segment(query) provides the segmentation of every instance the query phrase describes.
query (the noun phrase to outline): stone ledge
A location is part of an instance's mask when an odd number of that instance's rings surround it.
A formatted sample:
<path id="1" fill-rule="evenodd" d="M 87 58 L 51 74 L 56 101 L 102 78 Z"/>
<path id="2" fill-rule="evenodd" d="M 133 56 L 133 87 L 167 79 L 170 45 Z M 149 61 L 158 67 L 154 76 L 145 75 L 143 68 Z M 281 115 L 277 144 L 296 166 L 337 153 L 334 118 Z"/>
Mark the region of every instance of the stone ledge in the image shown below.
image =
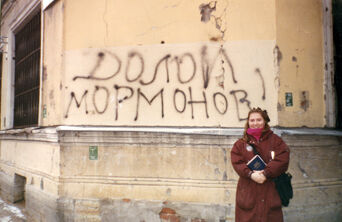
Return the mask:
<path id="1" fill-rule="evenodd" d="M 33 128 L 14 129 L 6 130 L 1 130 L 0 133 L 0 140 L 14 140 L 19 141 L 17 140 L 24 141 L 33 141 L 54 142 L 58 142 L 58 135 L 55 127 L 40 128 L 36 127 L 31 127 Z"/>
<path id="2" fill-rule="evenodd" d="M 195 127 L 128 127 L 120 126 L 116 127 L 88 126 L 62 126 L 52 127 L 37 127 L 18 129 L 0 130 L 0 139 L 5 140 L 39 141 L 46 142 L 77 143 L 109 143 L 113 142 L 118 144 L 122 143 L 131 144 L 135 138 L 139 142 L 148 144 L 165 143 L 165 139 L 169 140 L 168 144 L 186 144 L 221 145 L 230 146 L 234 143 L 236 139 L 241 137 L 243 133 L 243 128 L 217 128 Z M 303 136 L 308 136 L 313 135 L 321 137 L 328 137 L 333 136 L 338 137 L 342 137 L 342 131 L 328 129 L 314 128 L 271 128 L 275 133 L 281 136 L 287 137 L 295 136 L 299 138 L 303 138 Z M 185 143 L 179 139 L 181 138 L 188 141 Z M 96 138 L 100 135 L 101 139 Z M 143 136 L 145 140 L 141 139 Z M 205 143 L 206 141 L 211 143 Z M 218 141 L 213 143 L 218 139 Z"/>

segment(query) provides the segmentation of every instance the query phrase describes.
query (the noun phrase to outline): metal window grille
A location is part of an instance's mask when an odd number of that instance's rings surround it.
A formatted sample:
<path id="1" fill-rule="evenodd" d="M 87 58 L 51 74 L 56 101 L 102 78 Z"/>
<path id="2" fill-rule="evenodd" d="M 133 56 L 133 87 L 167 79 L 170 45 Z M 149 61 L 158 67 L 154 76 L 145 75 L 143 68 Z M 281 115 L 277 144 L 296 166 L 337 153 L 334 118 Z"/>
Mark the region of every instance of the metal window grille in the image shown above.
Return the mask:
<path id="1" fill-rule="evenodd" d="M 40 67 L 40 46 L 41 24 L 41 16 L 38 12 L 15 36 L 15 73 L 14 118 L 14 128 L 23 127 L 34 126 L 38 124 L 39 91 L 40 81 L 39 75 Z"/>

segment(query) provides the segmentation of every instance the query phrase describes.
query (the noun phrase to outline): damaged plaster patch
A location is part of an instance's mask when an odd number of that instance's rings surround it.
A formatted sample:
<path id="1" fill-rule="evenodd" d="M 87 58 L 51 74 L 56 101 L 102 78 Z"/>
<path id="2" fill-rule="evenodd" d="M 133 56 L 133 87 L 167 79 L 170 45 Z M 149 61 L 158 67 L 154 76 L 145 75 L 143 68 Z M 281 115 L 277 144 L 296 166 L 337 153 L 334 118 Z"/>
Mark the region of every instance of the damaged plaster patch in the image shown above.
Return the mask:
<path id="1" fill-rule="evenodd" d="M 309 92 L 307 91 L 302 91 L 300 97 L 300 106 L 304 111 L 308 111 L 307 110 L 309 107 L 310 102 L 309 99 Z"/>
<path id="2" fill-rule="evenodd" d="M 274 81 L 274 85 L 277 90 L 278 89 L 280 88 L 280 77 L 279 79 L 280 73 L 280 63 L 282 59 L 282 53 L 277 45 L 276 44 L 273 50 L 274 60 L 275 76 Z"/>
<path id="3" fill-rule="evenodd" d="M 201 4 L 199 7 L 201 15 L 201 21 L 205 23 L 206 23 L 210 20 L 211 14 L 212 12 L 216 10 L 216 3 L 218 2 L 214 1 L 216 2 L 211 2 L 207 4 Z"/>
<path id="4" fill-rule="evenodd" d="M 213 12 L 220 7 L 216 7 L 217 5 L 217 1 L 212 1 L 207 4 L 202 4 L 199 6 L 201 17 L 201 21 L 205 23 L 209 22 L 211 19 L 212 17 L 215 24 L 215 28 L 220 31 L 221 35 L 222 36 L 215 36 L 210 38 L 211 41 L 216 41 L 223 40 L 226 30 L 226 25 L 227 27 L 226 20 L 226 14 L 228 6 L 228 2 L 227 4 L 223 9 L 221 14 L 219 15 L 215 15 Z"/>

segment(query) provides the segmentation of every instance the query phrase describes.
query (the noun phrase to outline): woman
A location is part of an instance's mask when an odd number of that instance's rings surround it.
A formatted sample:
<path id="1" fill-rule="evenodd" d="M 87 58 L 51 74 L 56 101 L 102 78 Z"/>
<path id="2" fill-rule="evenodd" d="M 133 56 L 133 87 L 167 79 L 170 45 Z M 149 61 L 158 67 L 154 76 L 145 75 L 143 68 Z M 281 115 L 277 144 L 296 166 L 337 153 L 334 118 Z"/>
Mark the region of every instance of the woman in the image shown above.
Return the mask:
<path id="1" fill-rule="evenodd" d="M 233 167 L 240 177 L 238 182 L 236 196 L 235 220 L 238 222 L 283 222 L 283 217 L 280 198 L 272 179 L 278 176 L 287 170 L 289 163 L 289 149 L 282 139 L 271 131 L 268 123 L 270 120 L 266 111 L 259 108 L 253 108 L 248 114 L 244 132 L 244 136 L 235 143 L 231 151 L 231 159 Z M 261 157 L 267 165 L 264 170 L 258 171 L 253 171 L 245 164 L 255 156 L 252 146 L 253 145 Z"/>

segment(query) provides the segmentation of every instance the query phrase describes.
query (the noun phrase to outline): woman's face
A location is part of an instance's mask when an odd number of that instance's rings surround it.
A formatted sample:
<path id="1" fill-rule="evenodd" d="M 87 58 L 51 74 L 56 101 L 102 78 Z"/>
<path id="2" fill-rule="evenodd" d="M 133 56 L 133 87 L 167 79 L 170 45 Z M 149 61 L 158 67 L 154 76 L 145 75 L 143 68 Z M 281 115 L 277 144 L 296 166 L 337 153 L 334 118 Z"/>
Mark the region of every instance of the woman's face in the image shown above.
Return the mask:
<path id="1" fill-rule="evenodd" d="M 256 113 L 251 113 L 248 121 L 249 127 L 250 128 L 254 129 L 257 128 L 264 128 L 265 124 L 265 122 L 263 118 L 260 113 L 254 112 Z"/>

